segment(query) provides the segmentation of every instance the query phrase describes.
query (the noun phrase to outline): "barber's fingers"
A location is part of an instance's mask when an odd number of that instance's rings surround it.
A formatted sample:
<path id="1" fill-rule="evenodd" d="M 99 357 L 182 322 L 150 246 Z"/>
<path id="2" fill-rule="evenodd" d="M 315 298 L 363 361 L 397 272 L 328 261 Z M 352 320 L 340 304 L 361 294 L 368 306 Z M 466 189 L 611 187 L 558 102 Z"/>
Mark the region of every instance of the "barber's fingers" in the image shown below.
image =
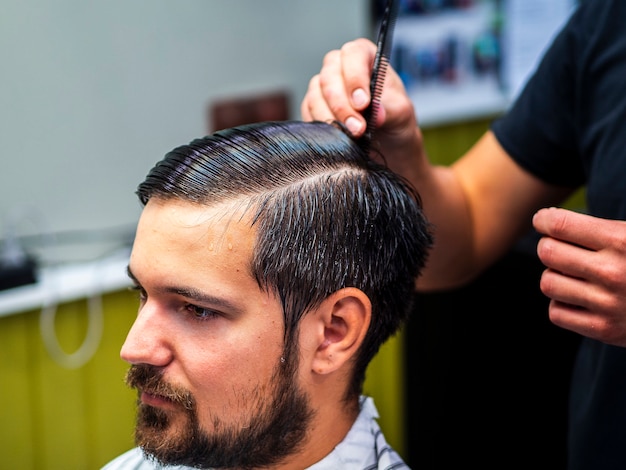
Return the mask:
<path id="1" fill-rule="evenodd" d="M 612 266 L 624 266 L 624 256 L 612 250 L 591 250 L 549 237 L 543 237 L 538 244 L 538 255 L 547 268 L 542 274 L 540 284 L 541 291 L 550 299 L 549 318 L 556 325 L 594 339 L 615 345 L 626 346 L 626 284 L 620 280 L 623 276 L 623 269 L 619 274 Z"/>
<path id="2" fill-rule="evenodd" d="M 547 268 L 542 275 L 540 286 L 543 293 L 553 300 L 581 308 L 592 310 L 600 308 L 606 300 L 606 295 L 612 292 L 608 285 L 608 279 L 603 276 L 603 270 L 598 264 L 604 256 L 601 252 L 597 252 L 580 247 L 549 237 L 543 237 L 538 244 L 538 253 L 542 262 Z"/>
<path id="3" fill-rule="evenodd" d="M 617 346 L 626 347 L 626 315 L 623 309 L 613 308 L 603 308 L 599 307 L 607 302 L 584 302 L 592 305 L 588 308 L 581 306 L 578 299 L 575 303 L 565 302 L 551 298 L 549 308 L 549 317 L 551 322 L 557 326 L 605 343 Z M 590 297 L 588 286 L 581 283 L 580 287 L 589 293 L 585 297 Z"/>
<path id="4" fill-rule="evenodd" d="M 537 212 L 533 218 L 533 224 L 536 230 L 545 236 L 539 241 L 537 252 L 542 262 L 550 269 L 574 278 L 587 280 L 595 284 L 603 285 L 612 290 L 623 290 L 626 298 L 626 278 L 623 274 L 626 270 L 626 222 L 618 220 L 605 219 L 558 208 L 547 208 Z"/>
<path id="5" fill-rule="evenodd" d="M 351 104 L 354 109 L 361 111 L 366 108 L 369 103 L 370 95 L 370 86 L 371 74 L 376 54 L 376 45 L 367 39 L 361 38 L 345 43 L 340 50 L 340 71 L 343 83 Z M 332 67 L 327 70 L 332 73 Z M 325 79 L 324 69 L 322 74 Z"/>
<path id="6" fill-rule="evenodd" d="M 321 75 L 317 74 L 311 78 L 306 94 L 301 104 L 301 118 L 306 121 L 311 121 L 315 120 L 320 121 L 334 121 L 336 118 L 328 104 L 323 97 L 319 81 Z"/>
<path id="7" fill-rule="evenodd" d="M 626 254 L 626 221 L 600 218 L 566 209 L 554 207 L 540 209 L 533 217 L 533 224 L 536 230 L 543 234 L 578 246 L 597 251 L 611 247 L 615 250 Z"/>
<path id="8" fill-rule="evenodd" d="M 626 346 L 626 254 L 626 222 L 599 218 L 562 209 L 551 208 L 539 210 L 532 220 L 535 228 L 544 235 L 537 247 L 537 252 L 542 262 L 548 269 L 543 273 L 540 284 L 542 292 L 551 299 L 550 318 L 557 325 L 610 344 Z"/>
<path id="9" fill-rule="evenodd" d="M 365 129 L 365 122 L 361 113 L 368 105 L 370 101 L 370 93 L 369 89 L 370 75 L 376 51 L 375 45 L 371 41 L 361 38 L 344 44 L 341 49 L 328 52 L 324 57 L 322 69 L 310 80 L 308 90 L 301 105 L 302 118 L 306 120 L 319 120 L 324 121 L 337 120 L 347 125 L 354 135 L 360 135 Z"/>

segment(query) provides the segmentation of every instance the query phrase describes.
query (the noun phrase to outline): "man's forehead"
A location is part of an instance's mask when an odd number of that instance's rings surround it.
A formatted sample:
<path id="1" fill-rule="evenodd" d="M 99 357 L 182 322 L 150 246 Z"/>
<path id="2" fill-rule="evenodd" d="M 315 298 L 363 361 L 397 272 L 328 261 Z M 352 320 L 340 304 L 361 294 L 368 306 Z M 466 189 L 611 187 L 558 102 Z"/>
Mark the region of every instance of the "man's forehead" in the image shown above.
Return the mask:
<path id="1" fill-rule="evenodd" d="M 222 265 L 226 268 L 234 268 L 236 264 L 251 275 L 249 268 L 256 240 L 255 231 L 248 216 L 241 210 L 240 206 L 226 205 L 208 206 L 186 201 L 157 199 L 148 201 L 140 217 L 131 259 L 152 260 L 150 263 L 166 262 L 180 266 L 186 263 L 192 268 L 215 265 Z"/>
<path id="2" fill-rule="evenodd" d="M 148 201 L 141 214 L 138 229 L 142 229 L 142 225 L 171 226 L 177 229 L 205 229 L 214 231 L 215 236 L 233 229 L 241 234 L 251 233 L 255 230 L 248 205 L 239 200 L 218 203 L 211 205 L 197 203 L 179 199 L 171 199 L 153 198 Z"/>
<path id="3" fill-rule="evenodd" d="M 159 290 L 202 291 L 205 295 L 214 292 L 223 292 L 228 298 L 235 298 L 243 289 L 249 293 L 253 290 L 262 290 L 251 270 L 253 251 L 256 241 L 249 217 L 231 206 L 222 205 L 211 207 L 185 201 L 160 199 L 148 202 L 142 215 L 130 259 L 129 274 L 141 285 L 159 286 Z"/>

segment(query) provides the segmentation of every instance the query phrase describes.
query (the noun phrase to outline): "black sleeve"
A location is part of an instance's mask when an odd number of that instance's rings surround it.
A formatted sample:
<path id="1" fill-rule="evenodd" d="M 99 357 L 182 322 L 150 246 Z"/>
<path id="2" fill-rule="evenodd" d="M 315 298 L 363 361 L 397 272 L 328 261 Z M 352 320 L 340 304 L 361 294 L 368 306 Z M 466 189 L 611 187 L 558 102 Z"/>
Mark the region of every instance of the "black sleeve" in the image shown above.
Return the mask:
<path id="1" fill-rule="evenodd" d="M 511 157 L 522 167 L 534 175 L 548 183 L 571 187 L 576 187 L 584 183 L 585 177 L 577 140 L 579 122 L 577 117 L 578 109 L 578 60 L 584 46 L 582 38 L 587 4 L 577 8 L 544 55 L 537 68 L 508 112 L 492 124 L 491 128 L 499 142 Z"/>

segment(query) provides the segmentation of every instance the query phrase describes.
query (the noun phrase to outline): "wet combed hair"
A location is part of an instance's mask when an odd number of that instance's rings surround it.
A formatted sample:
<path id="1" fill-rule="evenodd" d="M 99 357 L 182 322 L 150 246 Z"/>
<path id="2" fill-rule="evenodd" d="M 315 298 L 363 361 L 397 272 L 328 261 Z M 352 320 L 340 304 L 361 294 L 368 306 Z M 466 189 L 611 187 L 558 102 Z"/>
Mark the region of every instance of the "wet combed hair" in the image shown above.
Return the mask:
<path id="1" fill-rule="evenodd" d="M 257 123 L 223 130 L 172 150 L 149 173 L 136 192 L 144 205 L 150 198 L 179 199 L 206 205 L 245 199 L 258 233 L 250 271 L 261 287 L 277 294 L 282 301 L 285 327 L 285 346 L 289 353 L 294 350 L 301 318 L 333 293 L 345 287 L 357 287 L 368 296 L 372 304 L 371 324 L 357 357 L 348 398 L 361 392 L 367 366 L 384 342 L 399 329 L 411 311 L 415 281 L 425 263 L 432 240 L 430 226 L 421 209 L 421 202 L 416 191 L 391 171 L 370 159 L 339 125 L 319 122 L 282 121 Z"/>

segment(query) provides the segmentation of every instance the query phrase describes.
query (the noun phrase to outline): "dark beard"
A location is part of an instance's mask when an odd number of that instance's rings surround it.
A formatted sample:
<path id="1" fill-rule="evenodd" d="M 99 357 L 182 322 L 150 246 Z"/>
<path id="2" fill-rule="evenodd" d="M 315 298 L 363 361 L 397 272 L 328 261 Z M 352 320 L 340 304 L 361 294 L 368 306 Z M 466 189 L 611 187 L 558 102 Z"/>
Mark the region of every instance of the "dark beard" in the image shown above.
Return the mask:
<path id="1" fill-rule="evenodd" d="M 166 411 L 139 403 L 135 439 L 148 458 L 167 465 L 185 465 L 197 468 L 227 468 L 248 469 L 271 466 L 298 451 L 304 440 L 314 412 L 310 407 L 306 394 L 300 390 L 295 381 L 295 361 L 289 360 L 277 365 L 271 381 L 273 385 L 270 390 L 254 392 L 252 399 L 258 406 L 253 407 L 253 414 L 243 421 L 245 426 L 227 425 L 217 417 L 213 418 L 214 431 L 209 434 L 200 428 L 195 399 L 189 392 L 169 385 L 162 381 L 162 374 L 157 368 L 145 364 L 130 366 L 127 377 L 127 385 L 154 394 L 164 396 L 181 406 L 187 417 L 185 425 L 176 436 L 166 437 L 171 421 Z"/>

